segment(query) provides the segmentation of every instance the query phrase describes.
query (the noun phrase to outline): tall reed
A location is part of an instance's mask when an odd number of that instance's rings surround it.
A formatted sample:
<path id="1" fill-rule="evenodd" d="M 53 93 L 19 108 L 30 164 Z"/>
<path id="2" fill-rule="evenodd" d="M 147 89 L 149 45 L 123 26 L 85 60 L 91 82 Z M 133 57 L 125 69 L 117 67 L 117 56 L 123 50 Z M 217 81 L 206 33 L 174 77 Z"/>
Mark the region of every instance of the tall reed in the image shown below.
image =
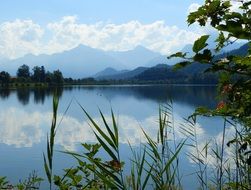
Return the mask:
<path id="1" fill-rule="evenodd" d="M 190 158 L 197 167 L 195 173 L 198 178 L 199 184 L 199 189 L 205 190 L 218 189 L 234 189 L 248 190 L 250 186 L 250 166 L 246 162 L 246 152 L 250 151 L 250 147 L 239 143 L 243 141 L 241 127 L 240 128 L 228 118 L 224 118 L 222 137 L 220 142 L 211 139 L 207 140 L 202 148 L 198 138 L 196 117 L 185 119 L 185 123 L 181 124 L 180 131 L 185 135 L 185 139 L 178 140 L 176 134 L 177 127 L 174 119 L 172 102 L 160 106 L 159 110 L 158 125 L 156 139 L 147 133 L 142 126 L 142 132 L 146 142 L 141 142 L 139 146 L 135 148 L 128 142 L 131 152 L 129 173 L 124 173 L 124 168 L 126 164 L 122 159 L 120 153 L 120 149 L 119 128 L 124 126 L 119 126 L 114 114 L 113 110 L 111 110 L 111 117 L 108 119 L 100 109 L 99 112 L 102 124 L 97 123 L 86 110 L 78 103 L 87 119 L 89 124 L 98 143 L 91 144 L 85 143 L 81 144 L 85 152 L 83 153 L 63 151 L 76 159 L 77 164 L 69 168 L 64 169 L 65 172 L 63 176 L 53 175 L 53 169 L 52 165 L 56 127 L 58 101 L 55 97 L 53 101 L 53 119 L 50 134 L 47 140 L 47 158 L 44 154 L 44 161 L 45 169 L 50 186 L 52 189 L 52 180 L 59 189 L 115 189 L 128 190 L 161 189 L 170 189 L 172 190 L 183 189 L 180 173 L 179 155 L 185 144 L 194 150 L 187 153 Z M 235 130 L 235 138 L 225 146 L 227 141 L 226 136 L 226 130 L 233 126 Z M 227 158 L 225 154 L 225 149 L 234 144 L 233 148 L 235 157 Z M 108 157 L 100 157 L 99 154 L 103 150 Z M 211 162 L 213 157 L 214 163 Z"/>
<path id="2" fill-rule="evenodd" d="M 48 181 L 50 186 L 49 185 L 50 190 L 52 189 L 53 170 L 53 163 L 54 147 L 54 143 L 56 134 L 57 118 L 57 114 L 58 104 L 59 100 L 57 94 L 54 94 L 53 99 L 53 113 L 52 122 L 51 124 L 49 136 L 47 133 L 47 157 L 43 152 L 44 163 L 44 167 Z"/>
<path id="3" fill-rule="evenodd" d="M 54 176 L 54 183 L 61 189 L 75 188 L 80 189 L 94 189 L 98 187 L 98 189 L 119 189 L 123 190 L 127 189 L 138 190 L 142 190 L 151 188 L 156 189 L 181 189 L 181 184 L 179 176 L 179 167 L 178 156 L 184 144 L 184 140 L 174 145 L 169 145 L 170 137 L 174 135 L 172 121 L 172 106 L 170 105 L 160 106 L 159 113 L 158 128 L 158 132 L 156 140 L 152 139 L 142 128 L 142 131 L 146 140 L 146 143 L 141 143 L 140 148 L 135 150 L 130 144 L 131 150 L 131 168 L 129 173 L 124 173 L 124 165 L 129 163 L 125 163 L 121 160 L 120 151 L 119 127 L 112 109 L 111 112 L 111 122 L 109 122 L 100 109 L 99 111 L 103 126 L 99 125 L 80 104 L 79 104 L 89 122 L 89 124 L 99 144 L 89 144 L 83 143 L 82 147 L 87 151 L 82 154 L 68 151 L 63 152 L 74 157 L 79 165 L 66 169 L 64 177 L 58 176 Z M 101 151 L 100 147 L 104 150 L 108 157 L 108 159 L 104 160 L 96 154 Z"/>

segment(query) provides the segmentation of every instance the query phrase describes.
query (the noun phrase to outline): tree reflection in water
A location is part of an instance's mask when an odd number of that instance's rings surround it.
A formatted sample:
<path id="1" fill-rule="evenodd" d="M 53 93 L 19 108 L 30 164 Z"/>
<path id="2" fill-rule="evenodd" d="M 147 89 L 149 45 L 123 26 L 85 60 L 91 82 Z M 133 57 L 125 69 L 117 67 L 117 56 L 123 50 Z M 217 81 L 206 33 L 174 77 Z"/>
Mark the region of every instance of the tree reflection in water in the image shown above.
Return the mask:
<path id="1" fill-rule="evenodd" d="M 5 99 L 6 99 L 10 96 L 11 90 L 9 88 L 5 88 L 1 89 L 0 87 L 0 98 Z"/>
<path id="2" fill-rule="evenodd" d="M 71 86 L 52 88 L 30 88 L 8 89 L 0 89 L 0 99 L 7 99 L 12 93 L 16 93 L 17 98 L 21 104 L 26 105 L 30 102 L 30 96 L 33 95 L 33 100 L 35 104 L 44 104 L 46 98 L 53 96 L 53 94 L 56 90 L 60 98 L 63 94 L 63 91 L 68 92 L 73 91 L 94 92 L 105 97 L 108 101 L 112 101 L 115 97 L 120 96 L 131 96 L 140 100 L 144 99 L 148 99 L 156 102 L 163 103 L 171 99 L 175 102 L 179 103 L 178 102 L 191 105 L 196 107 L 205 105 L 210 108 L 216 107 L 216 100 L 215 102 L 216 92 L 216 86 L 175 86 L 169 85 L 135 86 L 126 86 Z"/>

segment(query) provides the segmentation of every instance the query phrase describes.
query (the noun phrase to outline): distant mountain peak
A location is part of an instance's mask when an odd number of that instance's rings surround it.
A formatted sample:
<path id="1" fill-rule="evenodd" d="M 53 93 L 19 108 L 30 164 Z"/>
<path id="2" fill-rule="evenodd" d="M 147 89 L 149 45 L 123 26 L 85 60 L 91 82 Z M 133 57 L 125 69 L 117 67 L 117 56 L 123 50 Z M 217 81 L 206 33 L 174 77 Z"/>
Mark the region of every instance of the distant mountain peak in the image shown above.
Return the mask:
<path id="1" fill-rule="evenodd" d="M 84 44 L 80 44 L 74 48 L 73 49 L 86 48 L 93 48 Z"/>
<path id="2" fill-rule="evenodd" d="M 31 53 L 27 53 L 29 54 L 25 54 L 23 57 L 35 57 L 37 56 Z"/>
<path id="3" fill-rule="evenodd" d="M 82 51 L 89 50 L 95 50 L 93 49 L 98 50 L 98 49 L 93 48 L 89 46 L 83 44 L 79 44 L 79 45 L 74 48 L 73 48 L 67 51 L 78 50 Z"/>
<path id="4" fill-rule="evenodd" d="M 166 64 L 160 63 L 156 65 L 151 68 L 168 68 L 172 66 Z"/>
<path id="5" fill-rule="evenodd" d="M 146 50 L 146 49 L 149 50 L 147 48 L 141 45 L 137 45 L 134 49 L 139 50 L 143 50 L 141 49 Z"/>
<path id="6" fill-rule="evenodd" d="M 103 70 L 105 71 L 117 71 L 117 70 L 111 67 L 108 67 Z"/>
<path id="7" fill-rule="evenodd" d="M 106 68 L 106 69 L 99 72 L 95 75 L 93 77 L 100 80 L 101 79 L 106 79 L 111 80 L 109 79 L 116 80 L 127 79 L 132 78 L 141 73 L 147 69 L 147 67 L 138 67 L 132 70 L 120 70 L 118 71 L 112 68 Z M 110 70 L 111 69 L 113 70 Z"/>
<path id="8" fill-rule="evenodd" d="M 154 53 L 158 54 L 157 53 L 157 52 L 151 50 L 146 47 L 145 47 L 141 45 L 137 45 L 132 51 L 146 51 Z"/>
<path id="9" fill-rule="evenodd" d="M 127 70 L 119 70 L 119 71 L 111 67 L 108 67 L 103 70 L 97 73 L 92 77 L 97 78 L 102 78 L 100 79 L 104 78 L 103 79 L 108 76 L 118 75 L 129 71 Z"/>

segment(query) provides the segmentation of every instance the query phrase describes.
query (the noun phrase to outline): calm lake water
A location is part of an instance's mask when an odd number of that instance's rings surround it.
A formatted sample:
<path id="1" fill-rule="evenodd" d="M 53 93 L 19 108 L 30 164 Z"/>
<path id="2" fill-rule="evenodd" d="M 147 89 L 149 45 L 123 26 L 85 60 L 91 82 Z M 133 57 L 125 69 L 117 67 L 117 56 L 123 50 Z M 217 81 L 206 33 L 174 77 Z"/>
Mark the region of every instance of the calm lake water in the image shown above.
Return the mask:
<path id="1" fill-rule="evenodd" d="M 77 102 L 79 102 L 90 114 L 95 120 L 100 121 L 98 110 L 99 107 L 107 117 L 110 118 L 110 109 L 113 108 L 119 124 L 119 128 L 122 151 L 122 156 L 125 160 L 128 159 L 128 150 L 127 141 L 136 146 L 144 140 L 140 126 L 154 138 L 158 127 L 158 112 L 159 104 L 163 104 L 172 98 L 173 102 L 175 124 L 178 125 L 185 121 L 183 119 L 192 114 L 196 107 L 201 106 L 206 106 L 212 108 L 218 103 L 215 99 L 216 93 L 216 87 L 208 86 L 86 86 L 77 86 L 74 87 L 66 87 L 60 90 L 59 119 L 61 118 L 71 100 L 73 100 L 70 107 L 59 126 L 56 138 L 56 150 L 70 150 L 81 151 L 79 144 L 82 142 L 95 142 L 95 138 L 87 123 L 83 112 Z M 44 177 L 42 154 L 46 149 L 46 135 L 49 131 L 52 115 L 52 98 L 53 91 L 49 89 L 18 89 L 16 90 L 0 90 L 0 176 L 7 176 L 11 182 L 15 182 L 28 176 L 33 170 L 37 171 L 38 175 Z M 209 118 L 199 118 L 198 123 L 199 129 L 199 138 L 204 139 L 207 137 L 216 137 L 222 132 L 222 120 Z M 196 186 L 196 180 L 189 175 L 193 172 L 193 166 L 184 154 L 181 160 L 181 169 L 184 176 L 183 181 L 185 185 L 185 189 L 190 189 Z M 74 163 L 70 157 L 56 151 L 55 156 L 55 173 L 60 174 L 63 168 L 72 166 Z M 177 131 L 177 138 L 182 135 Z M 191 183 L 190 179 L 194 179 L 194 183 Z"/>

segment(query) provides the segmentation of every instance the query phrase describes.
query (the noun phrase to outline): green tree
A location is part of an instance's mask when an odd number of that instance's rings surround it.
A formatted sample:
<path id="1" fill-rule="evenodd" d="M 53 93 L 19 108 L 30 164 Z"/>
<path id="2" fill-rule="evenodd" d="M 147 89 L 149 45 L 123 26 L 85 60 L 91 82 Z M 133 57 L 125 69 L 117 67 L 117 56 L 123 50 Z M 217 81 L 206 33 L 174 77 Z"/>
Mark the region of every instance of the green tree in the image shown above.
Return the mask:
<path id="1" fill-rule="evenodd" d="M 64 81 L 63 75 L 61 71 L 60 70 L 57 70 L 53 71 L 52 79 L 53 83 L 60 84 L 62 84 Z"/>
<path id="2" fill-rule="evenodd" d="M 17 77 L 19 78 L 23 78 L 27 79 L 30 78 L 30 70 L 28 65 L 23 64 L 23 65 L 18 68 L 17 73 Z"/>
<path id="3" fill-rule="evenodd" d="M 218 95 L 220 100 L 217 107 L 213 110 L 205 108 L 197 108 L 194 116 L 198 115 L 213 116 L 222 116 L 227 119 L 231 118 L 233 123 L 236 122 L 244 127 L 240 130 L 236 129 L 236 136 L 232 141 L 228 142 L 228 145 L 234 144 L 237 149 L 236 155 L 236 169 L 237 175 L 240 174 L 241 178 L 234 183 L 231 189 L 251 189 L 251 152 L 250 148 L 251 144 L 251 0 L 239 1 L 239 5 L 238 9 L 232 9 L 232 5 L 237 1 L 224 0 L 206 0 L 205 3 L 189 15 L 187 20 L 189 25 L 196 23 L 203 27 L 208 25 L 218 31 L 218 36 L 216 40 L 216 45 L 213 50 L 208 48 L 207 41 L 210 35 L 203 35 L 193 43 L 193 50 L 194 54 L 191 58 L 186 54 L 188 53 L 178 52 L 167 58 L 178 57 L 183 59 L 183 61 L 175 65 L 176 69 L 182 68 L 195 62 L 199 64 L 206 64 L 210 67 L 205 72 L 219 73 L 220 77 L 218 84 Z M 223 56 L 214 55 L 227 45 L 234 43 L 239 40 L 245 40 L 249 49 L 243 55 L 227 54 Z"/>
<path id="4" fill-rule="evenodd" d="M 7 72 L 4 71 L 0 72 L 0 83 L 5 85 L 9 83 L 10 81 L 10 74 Z"/>
<path id="5" fill-rule="evenodd" d="M 39 67 L 40 66 L 36 66 L 32 69 L 33 71 L 33 73 L 32 78 L 34 82 L 45 82 L 45 70 L 43 66 Z"/>
<path id="6" fill-rule="evenodd" d="M 247 127 L 251 128 L 251 47 L 250 49 L 251 41 L 251 1 L 241 1 L 238 12 L 234 11 L 231 11 L 232 1 L 206 0 L 204 5 L 200 6 L 197 11 L 191 13 L 188 17 L 188 24 L 198 23 L 202 26 L 206 26 L 208 24 L 219 32 L 218 38 L 216 40 L 217 44 L 214 50 L 209 49 L 207 42 L 209 35 L 205 35 L 196 40 L 193 46 L 194 57 L 187 57 L 187 53 L 179 52 L 168 57 L 170 58 L 175 57 L 179 57 L 185 60 L 177 64 L 174 68 L 178 69 L 193 63 L 194 62 L 199 62 L 199 64 L 207 64 L 211 66 L 205 72 L 217 72 L 221 75 L 219 83 L 219 94 L 222 100 L 221 103 L 221 109 L 216 108 L 214 114 L 229 116 L 242 123 Z M 226 46 L 233 43 L 238 40 L 246 40 L 249 46 L 248 50 L 244 56 L 234 55 L 218 56 L 214 56 L 213 50 L 217 52 Z"/>
<path id="7" fill-rule="evenodd" d="M 47 71 L 45 74 L 45 82 L 50 83 L 48 84 L 52 83 L 53 78 L 53 74 L 51 72 Z"/>
<path id="8" fill-rule="evenodd" d="M 41 82 L 45 82 L 46 72 L 44 66 L 41 66 L 41 77 L 40 75 L 41 79 L 40 77 L 41 81 Z"/>

